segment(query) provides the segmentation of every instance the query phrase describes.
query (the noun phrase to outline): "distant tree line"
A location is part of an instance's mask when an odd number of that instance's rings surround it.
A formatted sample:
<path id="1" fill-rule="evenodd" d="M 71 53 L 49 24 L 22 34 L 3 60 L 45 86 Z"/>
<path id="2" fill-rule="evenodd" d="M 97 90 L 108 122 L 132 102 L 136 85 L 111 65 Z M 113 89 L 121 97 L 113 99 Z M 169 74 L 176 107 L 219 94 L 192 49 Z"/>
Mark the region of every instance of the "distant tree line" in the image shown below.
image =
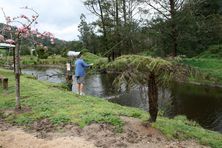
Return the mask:
<path id="1" fill-rule="evenodd" d="M 175 56 L 180 55 L 195 56 L 206 50 L 211 45 L 220 45 L 222 41 L 222 0 L 84 0 L 84 4 L 93 15 L 98 16 L 95 21 L 88 23 L 86 17 L 83 13 L 80 18 L 79 30 L 80 34 L 79 38 L 83 47 L 89 50 L 90 52 L 100 54 L 109 58 L 109 60 L 113 60 L 117 57 L 123 54 L 128 54 L 141 53 L 141 52 L 158 56 Z"/>
<path id="2" fill-rule="evenodd" d="M 87 50 L 91 52 L 102 56 L 106 56 L 110 61 L 124 54 L 131 54 L 140 53 L 163 57 L 168 56 L 175 56 L 183 54 L 190 57 L 195 56 L 205 51 L 211 46 L 215 53 L 222 48 L 222 0 L 84 0 L 84 6 L 94 15 L 98 18 L 92 22 L 88 22 L 86 17 L 83 13 L 80 17 L 80 23 L 78 27 L 80 33 L 79 37 L 79 41 L 66 41 L 55 39 L 55 44 L 51 45 L 49 39 L 36 39 L 43 44 L 43 47 L 37 47 L 32 43 L 25 39 L 22 40 L 23 44 L 21 44 L 21 55 L 29 55 L 31 50 L 34 49 L 40 53 L 44 53 L 43 57 L 46 58 L 51 55 L 57 54 L 65 56 L 68 50 Z M 0 29 L 4 25 L 0 23 Z M 10 35 L 4 34 L 5 38 Z M 46 45 L 47 49 L 42 48 Z"/>

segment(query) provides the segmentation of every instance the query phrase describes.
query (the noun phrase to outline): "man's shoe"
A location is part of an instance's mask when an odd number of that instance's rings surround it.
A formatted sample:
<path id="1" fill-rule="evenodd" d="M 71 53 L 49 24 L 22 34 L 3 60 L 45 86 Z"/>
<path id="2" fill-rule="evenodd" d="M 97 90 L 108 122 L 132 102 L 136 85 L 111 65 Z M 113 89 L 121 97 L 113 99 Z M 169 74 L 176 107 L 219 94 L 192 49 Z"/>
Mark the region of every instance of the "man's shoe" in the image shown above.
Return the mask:
<path id="1" fill-rule="evenodd" d="M 86 94 L 82 92 L 81 93 L 80 91 L 80 95 L 83 96 Z"/>

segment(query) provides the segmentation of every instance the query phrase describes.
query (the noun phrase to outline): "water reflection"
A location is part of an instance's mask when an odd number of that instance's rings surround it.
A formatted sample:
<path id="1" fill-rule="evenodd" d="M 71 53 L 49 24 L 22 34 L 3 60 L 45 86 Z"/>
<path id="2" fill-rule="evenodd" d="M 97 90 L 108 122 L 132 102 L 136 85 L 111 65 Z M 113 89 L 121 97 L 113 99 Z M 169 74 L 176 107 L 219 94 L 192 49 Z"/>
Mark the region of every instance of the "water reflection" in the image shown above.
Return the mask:
<path id="1" fill-rule="evenodd" d="M 204 86 L 198 86 L 189 84 L 183 85 L 176 84 L 172 86 L 171 91 L 173 97 L 172 98 L 172 106 L 174 107 L 169 108 L 169 112 L 167 113 L 171 116 L 174 116 L 178 114 L 183 114 L 187 116 L 187 118 L 196 121 L 201 125 L 207 128 L 222 132 L 222 90 L 221 88 L 217 88 Z"/>
<path id="2" fill-rule="evenodd" d="M 118 91 L 117 90 L 113 85 L 112 83 L 114 79 L 114 77 L 108 75 L 104 75 L 97 74 L 93 75 L 87 75 L 85 79 L 84 91 L 86 94 L 100 97 L 104 97 L 109 98 L 114 97 L 118 95 Z M 74 80 L 73 83 L 72 91 L 76 93 L 77 91 L 76 87 L 76 83 Z"/>
<path id="3" fill-rule="evenodd" d="M 222 88 L 217 88 L 204 86 L 200 86 L 189 84 L 183 84 L 173 83 L 169 89 L 159 88 L 159 98 L 158 103 L 160 108 L 165 111 L 165 116 L 172 117 L 179 115 L 186 115 L 188 119 L 193 120 L 197 122 L 204 127 L 210 129 L 222 132 Z M 148 111 L 147 88 L 145 87 L 141 87 L 137 86 L 130 91 L 122 89 L 119 92 L 112 83 L 116 76 L 108 74 L 104 75 L 100 74 L 95 74 L 93 75 L 87 75 L 85 82 L 85 93 L 89 95 L 97 96 L 107 98 L 112 102 L 120 104 L 125 106 L 129 106 L 141 108 Z M 24 73 L 31 74 L 35 76 L 40 80 L 46 80 L 50 82 L 58 83 L 65 82 L 65 78 L 64 71 L 60 69 L 51 68 L 43 69 L 38 69 L 25 69 L 21 71 Z M 76 93 L 75 81 L 71 85 L 73 93 Z"/>
<path id="4" fill-rule="evenodd" d="M 39 80 L 48 81 L 54 83 L 61 83 L 65 82 L 64 72 L 65 71 L 57 68 L 39 68 L 35 67 L 37 68 L 30 68 L 22 69 L 22 73 L 32 75 L 38 79 Z"/>

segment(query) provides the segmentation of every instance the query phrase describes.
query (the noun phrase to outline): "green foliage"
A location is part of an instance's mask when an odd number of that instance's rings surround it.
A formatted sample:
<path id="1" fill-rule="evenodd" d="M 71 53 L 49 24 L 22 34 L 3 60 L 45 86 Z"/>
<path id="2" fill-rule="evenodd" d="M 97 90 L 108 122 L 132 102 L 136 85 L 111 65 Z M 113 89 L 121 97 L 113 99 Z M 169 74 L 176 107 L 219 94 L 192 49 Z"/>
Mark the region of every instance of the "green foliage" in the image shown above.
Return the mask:
<path id="1" fill-rule="evenodd" d="M 22 56 L 21 59 L 21 63 L 24 65 L 33 65 L 37 64 L 38 58 L 35 56 Z"/>
<path id="2" fill-rule="evenodd" d="M 61 125 L 62 124 L 66 124 L 70 122 L 71 120 L 69 116 L 68 117 L 68 113 L 60 113 L 55 116 L 49 118 L 52 122 L 54 124 Z"/>
<path id="3" fill-rule="evenodd" d="M 63 65 L 67 62 L 67 58 L 62 57 L 59 55 L 52 55 L 50 56 L 46 59 L 40 59 L 38 62 L 38 64 L 49 65 Z"/>
<path id="4" fill-rule="evenodd" d="M 23 113 L 25 114 L 15 115 L 17 116 L 13 118 L 17 118 L 13 120 L 13 119 L 10 119 L 11 121 L 9 122 L 13 122 L 14 121 L 16 124 L 21 125 L 28 125 L 28 124 L 33 122 L 31 117 L 30 117 L 29 113 Z M 11 116 L 13 116 L 12 114 Z M 7 119 L 9 120 L 9 118 Z"/>
<path id="5" fill-rule="evenodd" d="M 151 50 L 148 50 L 144 51 L 138 54 L 141 55 L 154 57 L 158 54 L 155 54 L 155 51 Z"/>
<path id="6" fill-rule="evenodd" d="M 37 49 L 38 58 L 41 59 L 47 59 L 48 58 L 48 54 L 46 49 L 39 47 Z"/>
<path id="7" fill-rule="evenodd" d="M 199 58 L 222 58 L 222 44 L 215 44 L 217 45 L 212 45 L 208 47 L 208 49 L 197 56 Z"/>
<path id="8" fill-rule="evenodd" d="M 94 67 L 101 67 L 103 65 L 107 64 L 108 61 L 107 58 L 104 58 L 100 56 L 98 56 L 89 52 L 84 52 L 83 55 L 83 59 L 88 63 L 93 63 L 94 65 Z"/>
<path id="9" fill-rule="evenodd" d="M 100 123 L 106 123 L 116 126 L 116 131 L 119 132 L 122 130 L 123 123 L 120 119 L 120 118 L 115 116 L 110 113 L 108 113 L 96 114 L 92 112 L 93 113 L 85 114 L 87 115 L 82 115 L 81 117 L 84 121 L 85 123 L 82 124 L 84 125 L 86 124 L 87 125 L 93 122 Z"/>
<path id="10" fill-rule="evenodd" d="M 96 14 L 100 16 L 98 19 L 91 24 L 88 24 L 86 17 L 82 14 L 79 27 L 81 34 L 80 38 L 85 46 L 92 52 L 92 48 L 96 49 L 96 53 L 101 53 L 110 58 L 115 58 L 124 54 L 131 54 L 143 52 L 147 54 L 162 57 L 171 56 L 174 47 L 177 49 L 178 55 L 183 54 L 187 55 L 187 57 L 193 57 L 207 50 L 208 46 L 222 42 L 222 25 L 221 27 L 222 17 L 221 0 L 200 0 L 184 1 L 180 0 L 178 1 L 174 0 L 170 1 L 175 5 L 171 5 L 166 1 L 162 0 L 157 2 L 156 0 L 144 1 L 124 1 L 116 4 L 115 1 L 102 1 L 84 0 L 84 5 L 91 10 L 92 14 Z M 145 13 L 145 17 L 150 11 L 150 7 L 146 7 L 148 2 L 155 7 L 154 11 L 156 11 L 152 18 L 143 17 L 131 19 L 132 15 L 137 9 L 129 10 L 131 9 L 126 7 L 127 5 L 131 5 L 135 7 L 144 5 L 144 9 L 138 13 Z M 97 11 L 92 7 L 96 7 L 99 6 Z M 149 49 L 153 49 L 152 52 L 147 52 Z M 93 32 L 100 32 L 97 35 Z M 102 11 L 98 10 L 102 9 Z"/>
<path id="11" fill-rule="evenodd" d="M 159 58 L 153 58 L 148 56 L 130 55 L 125 55 L 118 58 L 114 61 L 108 64 L 108 68 L 119 73 L 119 77 L 115 81 L 120 85 L 121 83 L 138 84 L 143 85 L 147 85 L 148 83 L 150 73 L 154 74 L 157 80 L 157 84 L 163 86 L 167 85 L 171 80 L 185 79 L 188 75 L 189 73 L 183 72 L 187 70 L 186 69 L 179 65 L 175 60 L 173 61 L 166 60 Z"/>
<path id="12" fill-rule="evenodd" d="M 21 56 L 21 64 L 28 65 L 34 65 L 38 64 L 47 65 L 63 65 L 67 62 L 67 58 L 62 57 L 59 55 L 52 55 L 50 56 L 46 59 L 38 59 L 38 57 L 34 56 Z M 11 56 L 7 58 L 9 58 L 9 61 L 13 61 L 13 57 Z"/>
<path id="13" fill-rule="evenodd" d="M 222 74 L 221 76 L 222 70 L 222 61 L 221 59 L 211 58 L 185 58 L 183 61 L 184 63 L 196 68 L 200 69 L 204 74 L 205 76 L 205 80 L 211 81 L 209 82 L 211 83 L 222 83 Z"/>

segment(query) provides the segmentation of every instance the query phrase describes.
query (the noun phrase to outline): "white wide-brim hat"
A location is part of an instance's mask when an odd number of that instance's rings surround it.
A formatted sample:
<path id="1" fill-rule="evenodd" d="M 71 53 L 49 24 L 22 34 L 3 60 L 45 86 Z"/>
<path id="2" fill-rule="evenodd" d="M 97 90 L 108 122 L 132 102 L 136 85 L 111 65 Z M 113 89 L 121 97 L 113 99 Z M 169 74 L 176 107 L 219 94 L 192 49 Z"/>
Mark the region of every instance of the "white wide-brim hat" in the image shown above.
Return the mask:
<path id="1" fill-rule="evenodd" d="M 75 57 L 79 55 L 80 53 L 81 52 L 69 51 L 68 51 L 67 55 L 70 56 L 75 56 Z"/>

